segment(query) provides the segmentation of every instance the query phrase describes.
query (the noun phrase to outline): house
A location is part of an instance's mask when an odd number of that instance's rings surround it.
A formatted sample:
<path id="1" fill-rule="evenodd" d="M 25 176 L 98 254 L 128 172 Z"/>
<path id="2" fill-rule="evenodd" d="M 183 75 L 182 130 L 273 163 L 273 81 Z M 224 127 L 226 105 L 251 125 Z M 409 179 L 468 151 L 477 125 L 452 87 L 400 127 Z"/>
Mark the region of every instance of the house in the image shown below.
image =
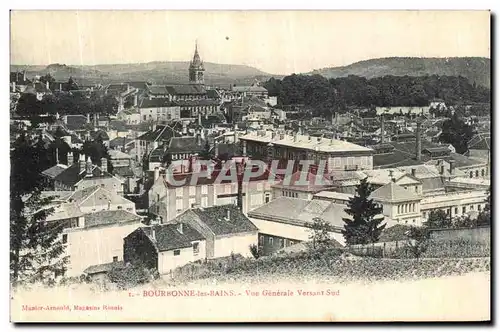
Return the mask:
<path id="1" fill-rule="evenodd" d="M 136 229 L 142 226 L 141 217 L 131 212 L 123 210 L 106 210 L 97 212 L 85 214 L 80 218 L 81 222 L 67 224 L 61 235 L 65 251 L 65 255 L 69 256 L 69 262 L 65 276 L 70 277 L 77 277 L 83 274 L 85 270 L 91 266 L 96 265 L 115 262 L 122 260 L 124 247 L 123 242 L 125 237 Z"/>
<path id="2" fill-rule="evenodd" d="M 479 133 L 470 139 L 468 143 L 468 147 L 467 156 L 477 158 L 483 159 L 489 163 L 491 159 L 491 133 Z"/>
<path id="3" fill-rule="evenodd" d="M 181 107 L 167 98 L 154 98 L 150 99 L 146 98 L 141 101 L 138 108 L 140 115 L 140 122 L 168 122 L 180 120 L 181 116 Z"/>
<path id="4" fill-rule="evenodd" d="M 59 191 L 84 189 L 98 185 L 109 191 L 121 194 L 123 193 L 123 186 L 121 180 L 115 177 L 107 171 L 107 161 L 104 157 L 101 161 L 101 167 L 92 164 L 90 157 L 85 162 L 85 155 L 80 155 L 78 161 L 73 162 L 73 153 L 68 154 L 68 167 L 53 178 L 54 190 Z"/>
<path id="5" fill-rule="evenodd" d="M 239 97 L 251 97 L 249 96 L 264 98 L 262 99 L 266 99 L 269 97 L 268 94 L 268 90 L 258 84 L 253 84 L 249 86 L 239 86 L 233 85 L 231 88 L 232 95 L 238 98 Z"/>
<path id="6" fill-rule="evenodd" d="M 278 183 L 272 185 L 273 195 L 272 194 L 273 199 L 280 197 L 292 197 L 311 200 L 315 193 L 333 188 L 332 182 L 328 174 L 319 175 L 309 170 L 305 171 L 299 170 L 294 173 L 288 178 L 286 177 Z"/>
<path id="7" fill-rule="evenodd" d="M 267 255 L 284 248 L 302 242 L 310 241 L 313 231 L 312 224 L 316 218 L 320 218 L 329 224 L 329 236 L 344 246 L 345 241 L 341 233 L 344 225 L 342 218 L 348 217 L 344 210 L 346 205 L 332 202 L 328 200 L 317 198 L 311 200 L 305 199 L 282 196 L 273 200 L 268 203 L 248 212 L 248 217 L 259 230 L 259 246 L 266 256 Z"/>
<path id="8" fill-rule="evenodd" d="M 150 213 L 160 216 L 164 222 L 168 222 L 194 205 L 198 205 L 204 208 L 228 204 L 241 205 L 243 213 L 271 201 L 271 182 L 269 177 L 274 175 L 267 171 L 263 174 L 250 177 L 247 181 L 243 181 L 244 174 L 237 174 L 237 182 L 231 181 L 231 169 L 227 170 L 215 170 L 206 177 L 200 174 L 196 173 L 160 175 L 159 170 L 155 170 L 154 175 L 154 182 L 148 192 L 149 203 L 148 204 Z M 220 181 L 216 181 L 220 173 L 226 176 L 221 176 Z"/>
<path id="9" fill-rule="evenodd" d="M 109 148 L 108 153 L 110 157 L 110 160 L 113 165 L 114 168 L 119 167 L 126 166 L 130 166 L 131 161 L 133 161 L 133 159 L 130 155 L 120 151 L 118 150 L 110 149 Z"/>
<path id="10" fill-rule="evenodd" d="M 376 111 L 377 115 L 386 114 L 409 114 L 424 115 L 428 115 L 429 113 L 430 107 L 428 106 L 392 106 L 390 107 L 376 107 Z"/>
<path id="11" fill-rule="evenodd" d="M 172 137 L 180 136 L 181 135 L 169 126 L 161 125 L 157 126 L 153 125 L 151 129 L 147 132 L 140 136 L 135 139 L 135 144 L 138 161 L 143 159 L 144 155 L 148 155 L 155 149 L 168 143 Z"/>
<path id="12" fill-rule="evenodd" d="M 35 95 L 38 100 L 42 100 L 45 95 L 52 94 L 51 90 L 49 88 L 49 82 L 45 83 L 40 82 L 36 81 L 38 82 L 33 82 L 28 84 L 23 92 L 25 94 L 31 94 Z"/>
<path id="13" fill-rule="evenodd" d="M 138 228 L 124 238 L 123 244 L 124 252 L 124 261 L 132 263 L 139 262 L 149 268 L 154 268 L 161 274 L 165 274 L 170 272 L 177 267 L 181 266 L 194 261 L 206 258 L 206 242 L 204 236 L 202 235 L 188 224 L 178 223 L 180 224 L 162 224 L 149 226 L 145 226 Z"/>
<path id="14" fill-rule="evenodd" d="M 202 153 L 205 147 L 205 142 L 199 134 L 194 137 L 193 136 L 173 137 L 165 148 L 165 151 L 163 156 L 168 161 L 166 166 L 174 173 L 186 173 L 190 172 L 192 163 L 197 159 L 200 153 Z"/>
<path id="15" fill-rule="evenodd" d="M 205 208 L 197 207 L 186 211 L 174 219 L 172 222 L 178 224 L 187 224 L 198 231 L 206 240 L 206 258 L 210 259 L 229 256 L 233 254 L 239 254 L 245 257 L 250 257 L 251 253 L 249 249 L 250 245 L 257 245 L 258 239 L 257 237 L 258 231 L 257 227 L 234 205 L 224 205 Z"/>
<path id="16" fill-rule="evenodd" d="M 21 71 L 23 72 L 10 72 L 10 92 L 13 93 L 20 93 L 24 92 L 27 87 L 31 82 L 26 76 L 26 71 Z"/>
<path id="17" fill-rule="evenodd" d="M 118 120 L 124 121 L 126 124 L 131 125 L 135 125 L 141 123 L 141 114 L 138 108 L 127 108 L 129 109 L 124 109 L 118 112 L 116 116 Z"/>

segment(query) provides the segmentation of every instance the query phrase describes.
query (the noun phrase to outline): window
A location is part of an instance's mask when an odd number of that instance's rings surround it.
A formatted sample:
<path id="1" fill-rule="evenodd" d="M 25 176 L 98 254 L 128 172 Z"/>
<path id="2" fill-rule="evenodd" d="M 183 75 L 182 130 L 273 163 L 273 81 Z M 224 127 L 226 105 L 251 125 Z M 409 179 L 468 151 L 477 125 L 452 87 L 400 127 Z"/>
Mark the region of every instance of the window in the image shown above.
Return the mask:
<path id="1" fill-rule="evenodd" d="M 478 211 L 481 211 L 482 207 L 481 209 L 481 205 L 478 205 Z"/>
<path id="2" fill-rule="evenodd" d="M 263 245 L 264 243 L 264 236 L 261 235 L 259 238 L 259 245 Z"/>
<path id="3" fill-rule="evenodd" d="M 273 245 L 273 237 L 269 237 L 269 241 L 268 239 L 269 245 Z"/>
<path id="4" fill-rule="evenodd" d="M 471 170 L 469 176 L 470 174 L 470 178 L 473 178 L 473 173 Z"/>
<path id="5" fill-rule="evenodd" d="M 398 205 L 397 213 L 400 214 L 401 212 L 401 207 L 402 206 Z"/>
<path id="6" fill-rule="evenodd" d="M 118 206 L 117 209 L 120 210 L 122 209 L 122 206 Z"/>
<path id="7" fill-rule="evenodd" d="M 473 205 L 471 205 L 469 210 L 471 211 L 475 210 L 474 209 Z"/>
<path id="8" fill-rule="evenodd" d="M 284 246 L 284 239 L 280 239 L 279 244 L 280 242 L 280 248 L 283 248 Z"/>
<path id="9" fill-rule="evenodd" d="M 427 217 L 427 213 L 425 212 L 423 212 L 423 217 L 426 218 Z"/>
<path id="10" fill-rule="evenodd" d="M 113 256 L 113 262 L 118 262 L 118 256 Z"/>
<path id="11" fill-rule="evenodd" d="M 65 244 L 67 243 L 68 235 L 67 234 L 63 234 L 62 239 L 62 243 Z"/>
<path id="12" fill-rule="evenodd" d="M 180 250 L 174 250 L 174 256 L 176 256 L 180 255 Z"/>
<path id="13" fill-rule="evenodd" d="M 465 214 L 466 212 L 466 207 L 464 207 L 466 206 L 462 207 L 462 214 Z"/>
<path id="14" fill-rule="evenodd" d="M 478 177 L 479 177 L 479 172 L 477 169 L 475 172 L 475 176 Z"/>
<path id="15" fill-rule="evenodd" d="M 454 210 L 455 215 L 459 214 L 458 213 L 458 207 L 455 207 Z"/>
<path id="16" fill-rule="evenodd" d="M 418 193 L 418 186 L 415 186 L 415 192 Z"/>
<path id="17" fill-rule="evenodd" d="M 197 242 L 193 243 L 193 251 L 194 255 L 197 255 L 199 252 L 199 244 L 200 243 Z"/>
<path id="18" fill-rule="evenodd" d="M 485 171 L 483 168 L 481 171 L 481 176 L 484 177 L 485 175 Z"/>
<path id="19" fill-rule="evenodd" d="M 269 203 L 270 199 L 270 195 L 271 194 L 267 193 L 265 195 L 265 203 Z"/>

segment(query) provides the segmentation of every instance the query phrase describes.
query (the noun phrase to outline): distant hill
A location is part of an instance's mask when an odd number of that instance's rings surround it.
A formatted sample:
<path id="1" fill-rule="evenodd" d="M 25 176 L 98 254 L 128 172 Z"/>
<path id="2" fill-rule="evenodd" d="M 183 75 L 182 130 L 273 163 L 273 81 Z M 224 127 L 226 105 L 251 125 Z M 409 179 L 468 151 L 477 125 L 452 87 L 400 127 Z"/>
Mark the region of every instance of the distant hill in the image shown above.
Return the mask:
<path id="1" fill-rule="evenodd" d="M 316 70 L 307 74 L 318 74 L 330 78 L 344 77 L 350 75 L 354 75 L 371 78 L 389 75 L 400 76 L 411 76 L 438 75 L 463 76 L 469 79 L 471 83 L 475 82 L 486 87 L 490 87 L 491 60 L 489 58 L 473 57 L 430 58 L 393 57 L 391 58 L 381 58 L 357 62 L 348 66 L 327 68 Z"/>
<path id="2" fill-rule="evenodd" d="M 170 83 L 187 83 L 189 62 L 148 62 L 150 63 L 127 64 L 118 64 L 87 66 L 73 66 L 57 64 L 53 64 L 46 67 L 42 66 L 29 66 L 11 65 L 11 71 L 26 69 L 28 77 L 36 75 L 44 75 L 48 72 L 58 80 L 66 80 L 71 76 L 83 84 L 120 82 L 129 81 L 150 81 L 157 84 Z M 257 80 L 265 81 L 273 76 L 279 78 L 280 76 L 272 75 L 261 71 L 253 67 L 244 65 L 234 65 L 220 64 L 205 62 L 205 78 L 206 84 L 227 86 L 233 84 L 249 84 Z"/>

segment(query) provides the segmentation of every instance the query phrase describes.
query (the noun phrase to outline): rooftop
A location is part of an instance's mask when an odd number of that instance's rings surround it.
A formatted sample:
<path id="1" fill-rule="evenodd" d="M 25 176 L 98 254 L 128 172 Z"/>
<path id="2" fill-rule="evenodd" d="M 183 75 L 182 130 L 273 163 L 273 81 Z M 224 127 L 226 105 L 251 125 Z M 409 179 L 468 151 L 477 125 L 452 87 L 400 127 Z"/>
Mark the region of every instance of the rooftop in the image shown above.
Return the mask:
<path id="1" fill-rule="evenodd" d="M 316 151 L 325 152 L 348 151 L 357 151 L 372 152 L 373 150 L 369 148 L 344 141 L 332 139 L 313 138 L 313 137 L 305 135 L 281 135 L 276 133 L 273 138 L 273 132 L 267 131 L 256 131 L 240 137 L 240 140 L 247 140 L 265 143 L 271 143 L 275 145 L 285 146 Z"/>
<path id="2" fill-rule="evenodd" d="M 207 208 L 195 208 L 187 211 L 186 213 L 193 212 L 199 219 L 199 220 L 209 227 L 212 232 L 216 235 L 221 235 L 234 234 L 246 232 L 254 232 L 258 231 L 257 227 L 234 205 L 223 205 L 221 206 L 215 206 Z M 229 210 L 229 219 L 227 219 L 228 215 Z"/>
<path id="3" fill-rule="evenodd" d="M 166 251 L 175 249 L 188 248 L 192 246 L 191 242 L 205 239 L 199 232 L 187 224 L 183 223 L 182 226 L 182 234 L 179 230 L 179 224 L 163 224 L 146 227 L 142 227 L 141 229 L 155 245 L 158 249 L 158 251 Z"/>
<path id="4" fill-rule="evenodd" d="M 89 214 L 85 214 L 85 228 L 87 228 L 104 225 L 108 225 L 118 223 L 135 222 L 139 223 L 142 218 L 136 214 L 123 210 L 115 210 L 111 211 L 101 211 Z"/>
<path id="5" fill-rule="evenodd" d="M 395 202 L 403 202 L 408 201 L 419 200 L 422 198 L 413 192 L 405 189 L 402 187 L 391 181 L 385 185 L 377 189 L 371 193 L 370 198 L 378 201 L 394 203 Z"/>

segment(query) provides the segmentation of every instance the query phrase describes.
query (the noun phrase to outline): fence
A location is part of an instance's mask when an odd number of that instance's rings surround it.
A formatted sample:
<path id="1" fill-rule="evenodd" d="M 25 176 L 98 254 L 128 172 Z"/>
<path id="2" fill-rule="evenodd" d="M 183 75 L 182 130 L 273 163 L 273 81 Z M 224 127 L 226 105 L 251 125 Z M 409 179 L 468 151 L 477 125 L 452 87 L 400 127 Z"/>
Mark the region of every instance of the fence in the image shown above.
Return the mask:
<path id="1" fill-rule="evenodd" d="M 482 241 L 474 241 L 466 239 L 441 240 L 431 239 L 416 249 L 416 241 L 399 241 L 350 246 L 347 250 L 351 253 L 360 256 L 383 258 L 416 258 L 418 253 L 423 258 L 440 258 L 453 257 L 457 258 L 478 257 L 489 257 L 491 254 L 491 249 L 490 242 Z"/>

